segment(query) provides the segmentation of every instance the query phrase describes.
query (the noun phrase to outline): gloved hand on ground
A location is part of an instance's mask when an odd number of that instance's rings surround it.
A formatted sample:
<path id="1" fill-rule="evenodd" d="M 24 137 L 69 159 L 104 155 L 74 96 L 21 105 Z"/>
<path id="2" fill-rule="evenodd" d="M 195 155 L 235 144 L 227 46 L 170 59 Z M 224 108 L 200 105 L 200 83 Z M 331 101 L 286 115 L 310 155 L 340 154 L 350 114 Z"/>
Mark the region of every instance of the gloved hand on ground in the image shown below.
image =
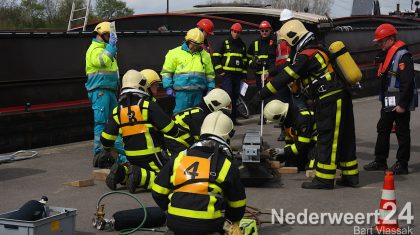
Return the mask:
<path id="1" fill-rule="evenodd" d="M 278 161 L 283 162 L 287 159 L 285 159 L 286 155 L 285 157 L 284 149 L 282 148 L 272 148 L 268 150 L 270 157 L 270 158 Z"/>

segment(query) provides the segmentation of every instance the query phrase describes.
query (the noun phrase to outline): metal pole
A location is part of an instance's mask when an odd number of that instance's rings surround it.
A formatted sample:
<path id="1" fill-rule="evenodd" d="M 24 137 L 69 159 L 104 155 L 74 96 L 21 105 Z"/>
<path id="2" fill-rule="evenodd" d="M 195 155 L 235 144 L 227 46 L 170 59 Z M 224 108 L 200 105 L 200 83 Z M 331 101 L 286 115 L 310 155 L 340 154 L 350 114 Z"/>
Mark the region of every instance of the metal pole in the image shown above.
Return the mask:
<path id="1" fill-rule="evenodd" d="M 261 108 L 260 123 L 261 127 L 260 125 L 260 136 L 262 139 L 263 133 L 263 122 L 264 118 L 263 114 L 264 106 L 264 100 L 262 100 L 261 104 Z M 265 85 L 265 79 L 264 81 L 265 75 L 265 63 L 263 66 L 263 72 L 261 76 L 262 88 L 260 89 L 263 89 Z"/>
<path id="2" fill-rule="evenodd" d="M 169 0 L 167 0 L 167 4 L 166 11 L 167 15 L 169 12 Z"/>
<path id="3" fill-rule="evenodd" d="M 70 31 L 71 27 L 71 21 L 73 20 L 73 16 L 75 5 L 74 0 L 72 3 L 72 7 L 70 16 L 68 26 L 68 30 L 66 31 Z"/>

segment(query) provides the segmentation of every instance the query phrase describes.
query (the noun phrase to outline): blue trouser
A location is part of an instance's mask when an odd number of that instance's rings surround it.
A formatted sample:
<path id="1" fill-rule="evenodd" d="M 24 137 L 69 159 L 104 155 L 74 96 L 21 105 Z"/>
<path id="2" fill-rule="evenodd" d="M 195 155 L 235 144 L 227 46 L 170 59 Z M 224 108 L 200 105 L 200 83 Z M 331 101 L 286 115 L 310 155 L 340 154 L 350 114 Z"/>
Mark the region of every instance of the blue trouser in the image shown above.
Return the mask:
<path id="1" fill-rule="evenodd" d="M 231 99 L 232 103 L 232 107 L 231 120 L 236 121 L 237 114 L 236 113 L 236 104 L 240 94 L 240 90 L 241 82 L 245 75 L 241 73 L 227 73 L 223 76 L 222 81 L 222 87 L 229 95 Z"/>
<path id="2" fill-rule="evenodd" d="M 175 107 L 173 111 L 174 114 L 182 111 L 188 108 L 194 107 L 198 105 L 202 100 L 203 95 L 203 91 L 201 90 L 195 90 L 187 91 L 184 90 L 180 91 L 176 91 L 175 96 Z"/>
<path id="3" fill-rule="evenodd" d="M 100 141 L 101 134 L 105 128 L 106 123 L 109 117 L 111 117 L 113 109 L 118 105 L 114 91 L 106 89 L 96 89 L 88 92 L 88 96 L 91 103 L 94 115 L 94 142 L 93 153 L 96 154 L 102 151 L 103 147 Z M 120 134 L 115 141 L 114 148 L 118 151 L 119 155 L 116 163 L 123 163 L 128 162 L 124 152 L 124 148 Z"/>

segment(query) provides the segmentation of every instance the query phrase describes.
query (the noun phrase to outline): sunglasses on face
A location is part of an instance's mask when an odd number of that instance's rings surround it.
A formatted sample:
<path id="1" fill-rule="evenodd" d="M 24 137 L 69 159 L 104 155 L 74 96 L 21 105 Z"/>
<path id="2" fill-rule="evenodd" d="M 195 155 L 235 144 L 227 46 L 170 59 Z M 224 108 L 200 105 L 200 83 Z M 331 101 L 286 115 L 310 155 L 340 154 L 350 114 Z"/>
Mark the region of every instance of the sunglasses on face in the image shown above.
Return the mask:
<path id="1" fill-rule="evenodd" d="M 261 33 L 267 33 L 271 31 L 267 29 L 268 30 L 260 30 Z"/>

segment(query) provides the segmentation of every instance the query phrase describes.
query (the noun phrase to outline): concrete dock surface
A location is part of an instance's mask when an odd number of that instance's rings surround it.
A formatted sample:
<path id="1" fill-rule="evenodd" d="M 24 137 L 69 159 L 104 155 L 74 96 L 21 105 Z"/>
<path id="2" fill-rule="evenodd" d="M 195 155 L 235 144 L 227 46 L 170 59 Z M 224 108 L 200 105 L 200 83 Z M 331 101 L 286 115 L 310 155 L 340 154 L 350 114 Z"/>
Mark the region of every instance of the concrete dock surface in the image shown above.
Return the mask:
<path id="1" fill-rule="evenodd" d="M 280 180 L 262 187 L 252 188 L 246 188 L 247 204 L 270 213 L 275 212 L 279 217 L 274 216 L 276 224 L 267 223 L 259 228 L 259 234 L 361 234 L 375 224 L 373 221 L 359 225 L 354 222 L 347 225 L 343 220 L 338 224 L 330 223 L 327 219 L 322 225 L 319 220 L 314 224 L 307 224 L 311 221 L 305 221 L 304 214 L 317 213 L 346 213 L 351 215 L 372 213 L 379 208 L 380 199 L 384 176 L 384 172 L 367 172 L 361 167 L 374 159 L 373 153 L 376 140 L 376 124 L 379 118 L 380 105 L 376 96 L 362 99 L 353 100 L 356 128 L 357 150 L 357 156 L 359 160 L 360 184 L 358 188 L 345 188 L 337 186 L 334 190 L 306 190 L 301 188 L 301 183 L 309 180 L 302 171 L 297 174 L 282 174 Z M 76 225 L 77 234 L 81 235 L 100 234 L 118 234 L 118 232 L 99 231 L 93 228 L 91 222 L 95 212 L 97 199 L 109 190 L 103 181 L 95 181 L 95 186 L 83 187 L 75 187 L 63 185 L 67 182 L 92 178 L 92 156 L 91 152 L 93 141 L 81 142 L 38 149 L 39 155 L 33 159 L 0 164 L 0 213 L 17 209 L 29 200 L 34 199 L 38 200 L 44 195 L 48 196 L 50 206 L 77 208 Z M 401 212 L 406 203 L 411 203 L 411 213 L 415 221 L 420 214 L 420 183 L 420 111 L 411 112 L 411 159 L 409 163 L 409 175 L 395 176 L 396 197 L 398 210 Z M 105 206 L 106 218 L 111 218 L 112 214 L 119 210 L 136 208 L 138 204 L 132 199 L 123 195 L 113 195 L 103 200 Z M 238 126 L 231 145 L 240 150 L 243 135 L 247 129 L 259 129 L 256 117 L 249 120 L 240 120 L 244 125 Z M 276 140 L 280 130 L 272 124 L 264 125 L 264 141 L 272 147 L 280 147 L 285 144 Z M 387 163 L 390 167 L 395 161 L 396 150 L 398 146 L 395 134 L 392 134 L 390 156 Z M 149 191 L 135 194 L 146 206 L 156 206 Z M 299 217 L 295 223 L 287 223 L 279 224 L 278 219 L 282 213 L 284 220 L 289 213 Z M 413 224 L 409 225 L 403 220 L 399 220 L 400 226 L 416 234 L 420 234 L 420 229 Z M 272 215 L 265 215 L 260 218 L 265 221 L 272 221 Z M 135 234 L 156 234 L 151 232 L 138 232 Z M 124 187 L 119 190 L 127 191 Z"/>

